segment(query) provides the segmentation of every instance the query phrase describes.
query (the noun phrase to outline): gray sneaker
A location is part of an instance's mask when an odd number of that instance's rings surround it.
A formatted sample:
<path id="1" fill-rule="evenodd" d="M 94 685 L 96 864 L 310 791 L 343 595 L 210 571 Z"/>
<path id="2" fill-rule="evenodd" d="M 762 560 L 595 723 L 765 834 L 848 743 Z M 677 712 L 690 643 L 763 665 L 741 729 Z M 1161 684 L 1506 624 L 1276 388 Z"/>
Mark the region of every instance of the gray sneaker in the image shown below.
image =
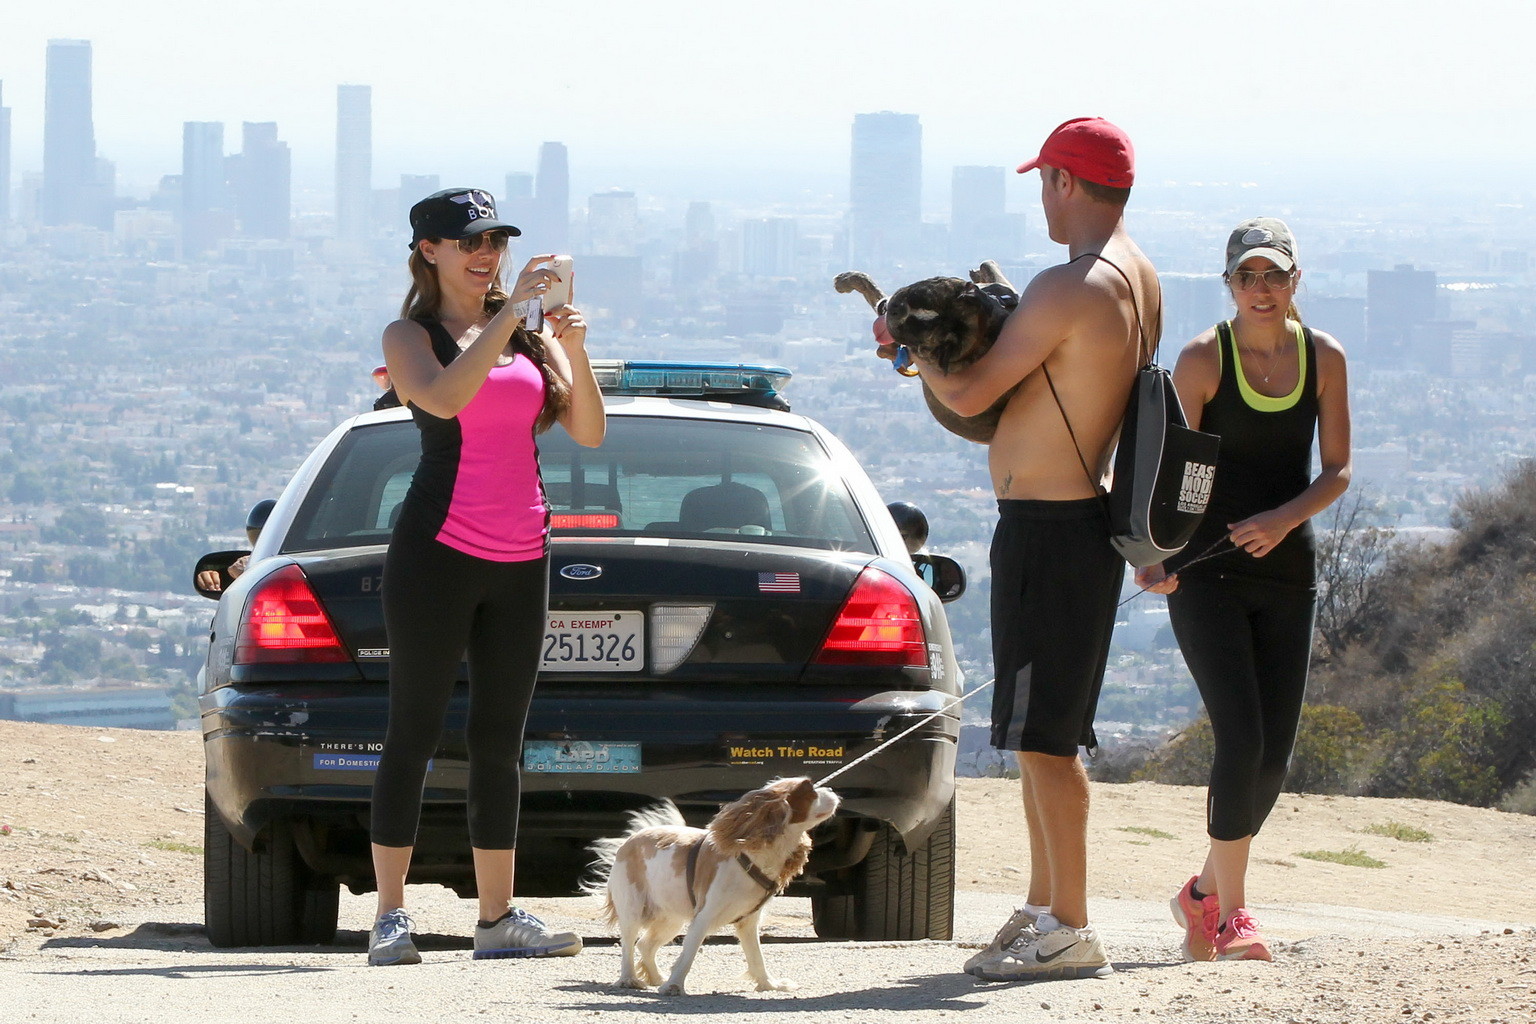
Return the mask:
<path id="1" fill-rule="evenodd" d="M 583 947 L 581 938 L 573 932 L 553 932 L 538 918 L 515 907 L 490 925 L 478 924 L 475 930 L 473 959 L 569 956 L 579 953 Z"/>
<path id="2" fill-rule="evenodd" d="M 1036 914 L 1021 906 L 1017 908 L 998 931 L 989 945 L 984 949 L 972 955 L 965 963 L 963 968 L 966 973 L 973 973 L 975 968 L 984 961 L 991 961 L 1001 956 L 1004 950 L 1020 938 L 1025 932 L 1033 927 L 1037 918 Z"/>
<path id="3" fill-rule="evenodd" d="M 996 958 L 979 963 L 972 972 L 975 976 L 991 981 L 1028 981 L 1058 979 L 1104 978 L 1114 973 L 1096 933 L 1092 928 L 1077 929 L 1062 926 L 1043 932 L 1031 928 Z"/>
<path id="4" fill-rule="evenodd" d="M 411 933 L 412 921 L 403 909 L 393 909 L 380 916 L 370 931 L 368 959 L 369 966 L 383 966 L 421 963 L 421 957 L 412 940 Z"/>

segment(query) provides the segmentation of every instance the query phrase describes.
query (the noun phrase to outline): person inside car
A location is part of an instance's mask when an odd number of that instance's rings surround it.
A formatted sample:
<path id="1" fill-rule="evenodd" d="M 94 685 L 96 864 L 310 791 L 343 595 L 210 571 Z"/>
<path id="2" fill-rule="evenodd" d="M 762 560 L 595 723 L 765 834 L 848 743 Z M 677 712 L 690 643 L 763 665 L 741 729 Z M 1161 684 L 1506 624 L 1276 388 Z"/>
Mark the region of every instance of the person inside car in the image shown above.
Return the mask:
<path id="1" fill-rule="evenodd" d="M 386 328 L 381 342 L 389 377 L 420 431 L 421 457 L 394 529 L 384 564 L 383 608 L 390 647 L 389 720 L 374 786 L 371 816 L 372 857 L 378 888 L 377 918 L 369 939 L 370 965 L 419 963 L 404 905 L 404 887 L 417 834 L 428 762 L 437 747 L 461 659 L 469 665 L 470 708 L 466 731 L 469 767 L 467 812 L 480 912 L 472 955 L 479 958 L 573 955 L 583 947 L 576 933 L 555 932 L 511 903 L 520 797 L 521 741 L 539 664 L 547 608 L 549 520 L 534 437 L 558 420 L 575 442 L 593 448 L 603 441 L 607 419 L 585 349 L 586 324 L 579 310 L 565 305 L 545 311 L 549 330 L 527 331 L 522 311 L 557 279 L 548 255 L 533 256 L 519 272 L 509 295 L 501 283 L 503 254 L 518 228 L 499 220 L 492 195 L 476 188 L 438 191 L 411 207 L 410 284 L 399 319 Z"/>
<path id="2" fill-rule="evenodd" d="M 276 502 L 274 499 L 264 499 L 254 505 L 249 511 L 244 527 L 249 543 L 254 546 Z M 199 571 L 196 576 L 196 587 L 212 591 L 220 591 L 223 587 L 222 575 L 217 569 Z M 245 572 L 249 565 L 251 555 L 247 554 L 232 562 L 225 571 L 231 580 L 237 578 Z"/>

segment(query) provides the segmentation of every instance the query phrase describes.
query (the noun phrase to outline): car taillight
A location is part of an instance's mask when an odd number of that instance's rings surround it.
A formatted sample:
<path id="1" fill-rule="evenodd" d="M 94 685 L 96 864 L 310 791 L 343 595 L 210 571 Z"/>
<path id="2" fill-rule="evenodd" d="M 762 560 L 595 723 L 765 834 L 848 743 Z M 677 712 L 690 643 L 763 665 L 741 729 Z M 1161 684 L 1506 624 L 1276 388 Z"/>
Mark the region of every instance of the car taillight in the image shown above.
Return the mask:
<path id="1" fill-rule="evenodd" d="M 865 568 L 839 612 L 814 661 L 823 664 L 860 664 L 890 666 L 926 667 L 928 663 L 925 635 L 917 602 L 907 588 L 891 575 L 875 568 Z"/>
<path id="2" fill-rule="evenodd" d="M 305 663 L 348 662 L 349 657 L 327 615 L 299 566 L 289 565 L 271 574 L 256 587 L 249 597 L 238 631 L 233 662 L 237 664 Z"/>

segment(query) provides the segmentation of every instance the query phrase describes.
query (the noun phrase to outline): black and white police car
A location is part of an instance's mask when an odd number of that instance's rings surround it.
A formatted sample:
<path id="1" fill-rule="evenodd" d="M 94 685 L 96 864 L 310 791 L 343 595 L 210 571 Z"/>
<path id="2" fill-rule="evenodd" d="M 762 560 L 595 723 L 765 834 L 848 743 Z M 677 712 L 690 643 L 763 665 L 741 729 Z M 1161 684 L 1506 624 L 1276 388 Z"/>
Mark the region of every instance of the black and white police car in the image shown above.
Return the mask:
<path id="1" fill-rule="evenodd" d="M 780 394 L 790 375 L 777 367 L 602 361 L 595 366 L 606 396 L 608 436 L 597 450 L 575 445 L 558 427 L 540 438 L 540 464 L 552 515 L 551 594 L 541 674 L 523 744 L 524 787 L 516 887 L 521 895 L 569 895 L 590 860 L 585 848 L 594 838 L 621 834 L 629 812 L 668 797 L 693 824 L 704 824 L 722 804 L 780 774 L 823 778 L 953 700 L 961 682 L 942 605 L 964 591 L 964 574 L 951 558 L 914 552 L 926 534 L 906 537 L 849 450 L 818 423 L 789 411 Z M 389 652 L 379 597 L 384 549 L 418 457 L 418 434 L 405 409 L 357 415 L 338 426 L 305 461 L 279 498 L 244 573 L 219 592 L 200 698 L 206 757 L 205 909 L 208 934 L 216 946 L 329 942 L 335 934 L 340 885 L 359 893 L 374 889 L 367 830 L 372 779 L 385 730 Z M 954 880 L 954 774 L 959 712 L 947 712 L 835 780 L 842 810 L 817 830 L 809 869 L 791 892 L 810 896 L 818 936 L 863 939 L 950 938 Z M 475 889 L 464 814 L 467 767 L 462 735 L 467 690 L 462 681 L 430 771 L 411 881 L 441 883 L 468 897 Z M 243 551 L 204 556 L 196 569 L 222 569 Z"/>

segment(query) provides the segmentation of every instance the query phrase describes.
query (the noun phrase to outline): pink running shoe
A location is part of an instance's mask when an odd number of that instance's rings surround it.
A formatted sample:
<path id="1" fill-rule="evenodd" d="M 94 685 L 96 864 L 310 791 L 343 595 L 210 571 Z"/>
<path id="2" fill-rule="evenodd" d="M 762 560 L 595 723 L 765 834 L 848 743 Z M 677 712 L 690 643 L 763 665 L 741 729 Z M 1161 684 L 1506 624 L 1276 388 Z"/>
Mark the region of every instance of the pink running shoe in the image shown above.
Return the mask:
<path id="1" fill-rule="evenodd" d="M 1266 941 L 1258 929 L 1257 923 L 1246 909 L 1238 908 L 1217 933 L 1214 942 L 1215 958 L 1221 960 L 1256 960 L 1269 961 L 1273 959 Z"/>
<path id="2" fill-rule="evenodd" d="M 1197 900 L 1192 893 L 1199 876 L 1192 876 L 1171 901 L 1170 905 L 1175 921 L 1185 929 L 1185 937 L 1181 949 L 1186 959 L 1193 961 L 1210 961 L 1216 959 L 1215 946 L 1216 927 L 1219 916 L 1219 904 L 1215 895 L 1207 896 L 1202 900 Z"/>

